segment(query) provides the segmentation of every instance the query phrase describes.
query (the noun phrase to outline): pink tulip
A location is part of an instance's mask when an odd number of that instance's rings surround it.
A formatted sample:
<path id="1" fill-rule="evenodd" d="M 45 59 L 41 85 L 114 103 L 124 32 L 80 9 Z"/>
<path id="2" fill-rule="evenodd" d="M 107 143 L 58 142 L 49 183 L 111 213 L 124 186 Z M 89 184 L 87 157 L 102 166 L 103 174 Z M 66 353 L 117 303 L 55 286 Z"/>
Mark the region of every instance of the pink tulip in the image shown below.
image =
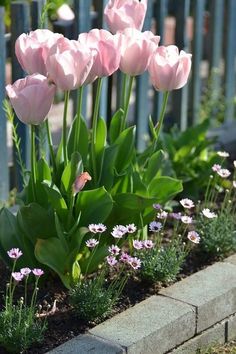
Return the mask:
<path id="1" fill-rule="evenodd" d="M 178 47 L 171 45 L 167 47 L 161 46 L 156 50 L 151 59 L 150 64 L 148 69 L 149 71 L 152 83 L 156 90 L 161 91 L 169 91 L 182 88 L 187 82 L 190 73 L 191 65 L 191 54 L 188 54 L 183 51 L 179 52 Z"/>
<path id="2" fill-rule="evenodd" d="M 94 61 L 94 55 L 88 47 L 83 45 L 77 41 L 73 40 L 69 40 L 63 37 L 59 39 L 49 51 L 48 56 L 46 63 L 46 67 L 48 72 L 49 78 L 61 89 L 67 91 L 75 89 L 83 85 L 90 71 Z"/>
<path id="3" fill-rule="evenodd" d="M 142 31 L 143 24 L 147 9 L 147 0 L 110 0 L 104 10 L 104 16 L 109 28 L 113 34 L 119 31 L 122 31 L 127 28 L 134 28 Z"/>
<path id="4" fill-rule="evenodd" d="M 153 52 L 158 46 L 160 38 L 159 36 L 155 36 L 152 32 L 148 31 L 144 32 L 140 32 L 139 30 L 129 28 L 124 30 L 120 36 L 121 38 L 121 53 L 120 70 L 127 74 L 133 76 L 140 75 L 147 70 L 150 60 L 151 56 Z"/>
<path id="5" fill-rule="evenodd" d="M 45 64 L 49 50 L 59 38 L 64 37 L 60 34 L 51 32 L 51 31 L 46 29 L 42 30 L 38 29 L 27 34 L 24 33 L 20 35 L 16 41 L 15 46 L 15 51 L 17 58 L 19 62 L 22 67 L 28 74 L 39 73 L 45 76 L 47 75 L 47 72 Z"/>
<path id="6" fill-rule="evenodd" d="M 112 75 L 119 67 L 120 59 L 119 43 L 120 37 L 119 35 L 112 35 L 109 31 L 103 30 L 94 29 L 87 33 L 83 33 L 79 35 L 79 41 L 82 45 L 86 45 L 93 51 L 95 58 L 94 63 L 88 76 L 85 83 L 90 83 L 94 81 L 97 77 L 104 77 Z"/>
<path id="7" fill-rule="evenodd" d="M 43 122 L 46 118 L 51 107 L 54 97 L 56 89 L 54 85 L 49 83 L 46 77 L 39 74 L 34 74 L 23 79 L 18 80 L 12 85 L 7 85 L 6 88 L 7 94 L 15 111 L 17 116 L 23 123 L 28 124 L 38 125 Z"/>

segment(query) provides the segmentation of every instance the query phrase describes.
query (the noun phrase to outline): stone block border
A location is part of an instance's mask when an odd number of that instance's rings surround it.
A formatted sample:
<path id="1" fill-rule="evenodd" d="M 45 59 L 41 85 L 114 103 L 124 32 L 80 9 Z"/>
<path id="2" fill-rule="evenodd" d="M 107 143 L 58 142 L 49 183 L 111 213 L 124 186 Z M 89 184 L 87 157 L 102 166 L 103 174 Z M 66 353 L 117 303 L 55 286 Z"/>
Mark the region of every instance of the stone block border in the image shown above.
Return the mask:
<path id="1" fill-rule="evenodd" d="M 163 290 L 158 295 L 153 296 L 89 330 L 87 334 L 79 336 L 52 350 L 48 354 L 118 354 L 122 353 L 131 354 L 195 354 L 198 349 L 206 348 L 213 344 L 226 342 L 236 338 L 236 254 L 220 262 L 214 264 Z"/>

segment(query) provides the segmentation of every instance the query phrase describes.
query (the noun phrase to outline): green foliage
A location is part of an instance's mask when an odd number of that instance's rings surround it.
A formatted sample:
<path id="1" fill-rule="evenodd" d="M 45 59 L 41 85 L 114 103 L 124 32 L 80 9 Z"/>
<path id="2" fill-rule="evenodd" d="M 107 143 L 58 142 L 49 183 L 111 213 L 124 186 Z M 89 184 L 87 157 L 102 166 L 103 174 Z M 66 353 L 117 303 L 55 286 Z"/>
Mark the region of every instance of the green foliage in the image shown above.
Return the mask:
<path id="1" fill-rule="evenodd" d="M 102 320 L 105 317 L 110 314 L 114 305 L 118 299 L 119 291 L 117 294 L 118 286 L 106 287 L 104 277 L 100 277 L 92 279 L 86 279 L 80 282 L 71 290 L 70 295 L 70 299 L 73 306 L 78 317 L 86 321 Z"/>
<path id="2" fill-rule="evenodd" d="M 33 344 L 37 344 L 42 342 L 44 338 L 43 334 L 46 329 L 46 325 L 45 321 L 41 321 L 35 317 L 35 313 L 32 317 L 31 308 L 26 308 L 22 309 L 20 304 L 14 307 L 13 311 L 4 311 L 0 312 L 0 346 L 1 346 L 11 353 L 18 353 L 24 351 L 29 348 Z"/>
<path id="3" fill-rule="evenodd" d="M 236 227 L 235 216 L 231 213 L 222 211 L 216 218 L 210 219 L 204 218 L 201 214 L 197 220 L 196 227 L 201 237 L 200 248 L 204 253 L 213 258 L 218 257 L 223 258 L 231 252 L 236 251 Z"/>
<path id="4" fill-rule="evenodd" d="M 209 120 L 206 120 L 202 123 L 190 128 L 183 132 L 181 132 L 175 128 L 172 129 L 170 133 L 166 133 L 162 135 L 161 144 L 161 148 L 168 154 L 170 170 L 169 174 L 183 181 L 183 187 L 186 195 L 195 199 L 199 197 L 204 192 L 209 176 L 211 173 L 211 166 L 219 161 L 219 159 L 213 149 L 213 140 L 206 137 L 209 127 Z"/>
<path id="5" fill-rule="evenodd" d="M 169 243 L 160 248 L 155 248 L 142 253 L 142 266 L 140 272 L 141 278 L 151 282 L 164 281 L 172 281 L 176 279 L 176 277 L 180 271 L 188 253 L 186 249 L 183 245 L 181 241 L 176 241 Z"/>

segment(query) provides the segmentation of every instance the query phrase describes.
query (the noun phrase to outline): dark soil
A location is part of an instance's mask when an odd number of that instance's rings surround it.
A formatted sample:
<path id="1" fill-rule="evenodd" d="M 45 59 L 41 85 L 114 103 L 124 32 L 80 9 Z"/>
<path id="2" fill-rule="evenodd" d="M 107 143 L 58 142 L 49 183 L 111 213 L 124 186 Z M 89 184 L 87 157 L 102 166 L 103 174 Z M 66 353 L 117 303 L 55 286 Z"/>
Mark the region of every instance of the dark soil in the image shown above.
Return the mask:
<path id="1" fill-rule="evenodd" d="M 45 337 L 43 343 L 33 347 L 25 353 L 30 354 L 43 354 L 72 338 L 87 331 L 90 328 L 98 324 L 96 323 L 86 323 L 78 319 L 72 309 L 69 303 L 68 292 L 57 278 L 49 277 L 40 285 L 40 290 L 38 298 L 40 305 L 41 303 L 45 309 L 48 304 L 52 305 L 56 299 L 56 310 L 54 314 L 48 316 L 47 320 L 48 324 L 48 328 L 45 333 Z M 157 294 L 160 289 L 171 284 L 169 283 L 162 283 L 150 284 L 135 278 L 129 280 L 123 292 L 123 294 L 110 317 L 131 307 L 143 300 L 153 295 Z M 195 253 L 192 253 L 187 259 L 183 267 L 182 272 L 178 275 L 177 280 L 180 280 L 205 267 L 213 262 L 205 259 L 199 256 Z M 0 294 L 1 298 L 4 296 L 5 286 L 9 278 L 9 273 L 6 269 L 5 265 L 0 261 L 0 275 L 1 279 L 0 286 Z M 0 354 L 6 354 L 7 352 L 0 347 Z M 15 294 L 21 296 L 22 289 L 18 289 L 19 294 Z"/>

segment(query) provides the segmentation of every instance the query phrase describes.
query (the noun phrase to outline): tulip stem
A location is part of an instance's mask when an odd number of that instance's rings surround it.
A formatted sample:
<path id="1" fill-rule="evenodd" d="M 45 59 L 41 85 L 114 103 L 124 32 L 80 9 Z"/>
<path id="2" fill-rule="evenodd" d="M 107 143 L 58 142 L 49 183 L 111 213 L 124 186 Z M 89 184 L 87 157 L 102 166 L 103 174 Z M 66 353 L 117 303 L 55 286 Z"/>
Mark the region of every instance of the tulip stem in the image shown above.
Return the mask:
<path id="1" fill-rule="evenodd" d="M 159 119 L 157 123 L 155 128 L 156 130 L 156 134 L 155 143 L 154 145 L 156 146 L 161 130 L 163 123 L 166 109 L 169 95 L 169 91 L 165 91 L 164 94 L 163 100 L 162 107 Z"/>
<path id="2" fill-rule="evenodd" d="M 68 163 L 67 143 L 67 116 L 68 108 L 69 96 L 70 92 L 68 91 L 65 92 L 64 105 L 63 122 L 63 130 L 62 134 L 63 148 L 64 166 L 66 167 Z"/>
<path id="3" fill-rule="evenodd" d="M 92 162 L 93 178 L 95 185 L 97 181 L 97 177 L 96 158 L 96 154 L 95 150 L 97 131 L 97 124 L 99 112 L 100 99 L 101 95 L 102 83 L 102 78 L 98 78 L 97 88 L 96 95 L 95 104 L 93 113 L 92 124 L 92 139 L 91 154 Z"/>
<path id="4" fill-rule="evenodd" d="M 122 81 L 122 89 L 121 104 L 122 109 L 124 110 L 126 95 L 127 87 L 128 75 L 123 73 L 122 76 L 123 74 Z"/>
<path id="5" fill-rule="evenodd" d="M 33 200 L 36 201 L 36 158 L 35 153 L 36 155 L 35 146 L 35 126 L 31 124 L 31 182 L 32 186 Z"/>
<path id="6" fill-rule="evenodd" d="M 77 102 L 77 114 L 75 124 L 74 144 L 73 152 L 74 150 L 74 152 L 78 150 L 78 142 L 80 134 L 81 122 L 81 111 L 82 107 L 83 91 L 83 86 L 78 89 Z"/>
<path id="7" fill-rule="evenodd" d="M 48 119 L 46 119 L 45 123 L 47 135 L 47 137 L 50 153 L 51 160 L 53 168 L 54 173 L 56 173 L 56 163 L 53 147 L 52 138 L 50 129 Z"/>
<path id="8" fill-rule="evenodd" d="M 136 77 L 132 76 L 131 76 L 129 81 L 127 95 L 124 106 L 124 112 L 121 123 L 120 134 L 126 127 L 126 122 L 129 109 L 129 105 L 131 96 L 132 90 L 134 79 Z"/>

